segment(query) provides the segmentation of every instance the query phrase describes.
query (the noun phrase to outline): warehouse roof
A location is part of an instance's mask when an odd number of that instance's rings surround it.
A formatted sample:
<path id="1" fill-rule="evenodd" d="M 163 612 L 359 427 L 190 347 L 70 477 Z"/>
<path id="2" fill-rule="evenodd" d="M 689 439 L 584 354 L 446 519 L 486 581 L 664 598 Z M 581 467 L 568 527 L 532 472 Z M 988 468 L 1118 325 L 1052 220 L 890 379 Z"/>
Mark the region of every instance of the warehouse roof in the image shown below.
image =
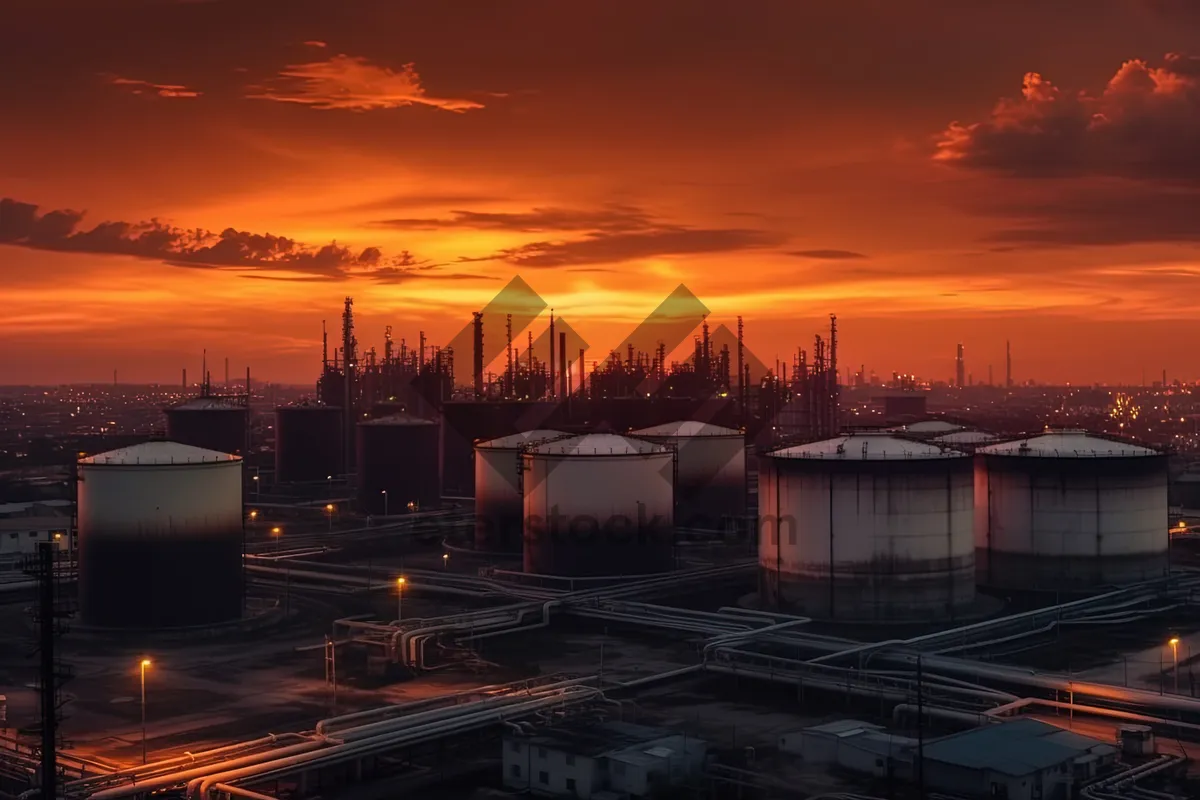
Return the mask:
<path id="1" fill-rule="evenodd" d="M 972 769 L 986 770 L 1016 777 L 1037 773 L 1094 752 L 1112 752 L 1113 748 L 1101 741 L 1071 733 L 1053 725 L 1032 719 L 1020 719 L 1014 721 L 982 727 L 936 740 L 924 746 L 924 757 L 929 760 Z"/>
<path id="2" fill-rule="evenodd" d="M 670 452 L 662 445 L 614 434 L 586 434 L 541 444 L 532 449 L 533 453 L 544 455 L 590 456 L 654 454 Z"/>
<path id="3" fill-rule="evenodd" d="M 652 727 L 616 721 L 608 722 L 591 722 L 569 723 L 559 727 L 544 728 L 528 739 L 529 744 L 580 756 L 595 757 L 654 742 L 672 735 L 671 731 Z"/>
<path id="4" fill-rule="evenodd" d="M 545 429 L 538 429 L 514 434 L 486 441 L 482 441 L 475 444 L 475 448 L 488 449 L 517 449 L 524 445 L 530 445 L 563 437 L 568 435 L 560 431 Z"/>
<path id="5" fill-rule="evenodd" d="M 768 453 L 770 457 L 787 459 L 860 460 L 864 461 L 881 460 L 964 458 L 965 454 L 928 443 L 902 438 L 886 432 L 858 432 L 823 441 L 785 448 Z"/>
<path id="6" fill-rule="evenodd" d="M 85 465 L 159 465 L 212 463 L 234 461 L 241 461 L 240 457 L 176 442 L 164 441 L 151 441 L 79 459 L 79 463 Z"/>
<path id="7" fill-rule="evenodd" d="M 1064 458 L 1088 458 L 1114 456 L 1128 457 L 1135 456 L 1154 456 L 1158 453 L 1150 448 L 1101 437 L 1082 430 L 1055 430 L 1031 437 L 987 446 L 976 451 L 988 455 L 1059 457 Z"/>
<path id="8" fill-rule="evenodd" d="M 742 431 L 693 420 L 683 420 L 664 424 L 633 431 L 631 435 L 640 436 L 708 437 L 743 437 Z"/>

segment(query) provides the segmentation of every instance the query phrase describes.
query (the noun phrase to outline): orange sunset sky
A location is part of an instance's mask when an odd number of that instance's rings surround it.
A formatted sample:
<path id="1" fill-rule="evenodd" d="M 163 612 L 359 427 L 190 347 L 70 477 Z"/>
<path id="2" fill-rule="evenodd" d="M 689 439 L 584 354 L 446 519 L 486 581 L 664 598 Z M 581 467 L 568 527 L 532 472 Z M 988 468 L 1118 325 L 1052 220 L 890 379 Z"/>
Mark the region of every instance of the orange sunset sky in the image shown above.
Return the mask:
<path id="1" fill-rule="evenodd" d="M 201 349 L 267 381 L 312 382 L 319 368 L 321 319 L 336 331 L 343 296 L 354 296 L 360 344 L 381 348 L 384 324 L 413 343 L 423 328 L 433 343 L 445 342 L 515 274 L 527 281 L 602 354 L 681 282 L 711 308 L 713 325 L 745 316 L 748 346 L 767 363 L 822 333 L 830 311 L 839 314 L 842 365 L 948 379 L 959 340 L 976 382 L 1003 375 L 1005 338 L 1011 339 L 1017 380 L 1140 382 L 1143 375 L 1200 379 L 1200 259 L 1200 4 L 1184 0 L 848 0 L 833 3 L 802 0 L 509 0 L 289 0 L 9 0 L 0 38 L 0 384 L 112 380 L 176 382 L 183 365 L 198 375 Z"/>

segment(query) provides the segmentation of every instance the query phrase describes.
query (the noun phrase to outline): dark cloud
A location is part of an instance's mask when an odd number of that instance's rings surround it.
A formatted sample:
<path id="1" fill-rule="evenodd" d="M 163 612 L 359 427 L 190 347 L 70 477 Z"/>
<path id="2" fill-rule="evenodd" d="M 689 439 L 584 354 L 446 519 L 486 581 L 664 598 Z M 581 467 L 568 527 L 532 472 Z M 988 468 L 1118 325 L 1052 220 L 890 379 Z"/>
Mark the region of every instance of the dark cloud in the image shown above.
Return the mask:
<path id="1" fill-rule="evenodd" d="M 824 260 L 854 260 L 868 258 L 865 254 L 847 250 L 829 249 L 815 249 L 811 250 L 789 251 L 787 255 L 802 258 Z"/>
<path id="2" fill-rule="evenodd" d="M 227 228 L 219 233 L 198 229 L 180 229 L 156 219 L 139 222 L 102 222 L 89 229 L 80 228 L 84 213 L 70 210 L 53 210 L 40 214 L 36 205 L 4 197 L 0 202 L 0 244 L 52 251 L 120 255 L 159 260 L 174 266 L 307 273 L 314 275 L 338 276 L 357 271 L 369 271 L 397 265 L 386 260 L 379 248 L 369 247 L 357 252 L 335 243 L 313 248 L 282 236 L 259 234 Z M 404 252 L 397 258 L 401 267 L 407 265 L 412 256 Z"/>
<path id="3" fill-rule="evenodd" d="M 767 232 L 747 229 L 701 229 L 673 227 L 633 233 L 594 233 L 577 240 L 536 242 L 501 251 L 494 256 L 515 265 L 534 268 L 546 268 L 627 262 L 645 258 L 739 251 L 779 245 L 783 238 Z"/>
<path id="4" fill-rule="evenodd" d="M 653 219 L 641 209 L 618 205 L 609 205 L 595 210 L 584 210 L 560 208 L 535 208 L 527 212 L 479 212 L 463 210 L 451 211 L 452 217 L 442 219 L 416 218 L 383 220 L 371 223 L 376 226 L 403 229 L 429 229 L 460 228 L 516 231 L 520 232 L 581 231 L 625 232 L 653 228 Z"/>
<path id="5" fill-rule="evenodd" d="M 1143 182 L 1110 180 L 1079 182 L 1036 197 L 1024 197 L 975 207 L 977 212 L 1005 220 L 1006 225 L 985 238 L 995 245 L 992 252 L 1080 245 L 1107 246 L 1158 243 L 1183 243 L 1200 242 L 1200 191 L 1183 186 L 1158 186 Z"/>
<path id="6" fill-rule="evenodd" d="M 934 159 L 961 167 L 983 169 L 1018 177 L 1061 177 L 1102 176 L 1161 181 L 1200 181 L 1200 71 L 1200 59 L 1169 53 L 1157 67 L 1137 58 L 1123 63 L 1099 94 L 1065 92 L 1035 72 L 1026 74 L 1021 98 L 1000 100 L 988 120 L 969 124 L 951 123 L 938 144 Z"/>

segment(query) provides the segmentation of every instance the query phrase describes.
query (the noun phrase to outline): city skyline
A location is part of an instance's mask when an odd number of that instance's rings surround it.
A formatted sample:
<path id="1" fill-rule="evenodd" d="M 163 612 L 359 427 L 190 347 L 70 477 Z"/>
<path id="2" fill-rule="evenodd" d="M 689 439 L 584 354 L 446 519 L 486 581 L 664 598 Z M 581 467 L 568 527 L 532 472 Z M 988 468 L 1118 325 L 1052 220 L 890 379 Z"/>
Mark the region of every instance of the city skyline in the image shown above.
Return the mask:
<path id="1" fill-rule="evenodd" d="M 808 347 L 830 312 L 839 314 L 843 367 L 953 380 L 957 342 L 976 384 L 1005 374 L 1005 342 L 1011 340 L 1015 381 L 1113 383 L 1200 378 L 1199 325 L 1182 299 L 1196 282 L 1200 167 L 1191 144 L 1200 128 L 1200 62 L 1188 55 L 1200 21 L 1183 3 L 1105 0 L 1087 13 L 1023 2 L 990 8 L 924 0 L 903 7 L 866 1 L 827 7 L 759 1 L 718 16 L 685 3 L 473 5 L 469 14 L 439 4 L 363 2 L 340 16 L 319 2 L 238 4 L 238 26 L 228 26 L 231 3 L 128 2 L 25 4 L 13 13 L 17 46 L 0 52 L 0 67 L 39 79 L 5 82 L 0 146 L 14 155 L 0 170 L 0 269 L 5 282 L 0 384 L 107 382 L 175 382 L 204 350 L 268 381 L 309 384 L 320 370 L 320 321 L 335 324 L 343 295 L 354 295 L 361 342 L 381 347 L 386 324 L 399 336 L 444 344 L 515 274 L 525 279 L 593 345 L 588 359 L 599 358 L 680 282 L 711 308 L 711 325 L 746 317 L 746 345 L 765 360 Z"/>

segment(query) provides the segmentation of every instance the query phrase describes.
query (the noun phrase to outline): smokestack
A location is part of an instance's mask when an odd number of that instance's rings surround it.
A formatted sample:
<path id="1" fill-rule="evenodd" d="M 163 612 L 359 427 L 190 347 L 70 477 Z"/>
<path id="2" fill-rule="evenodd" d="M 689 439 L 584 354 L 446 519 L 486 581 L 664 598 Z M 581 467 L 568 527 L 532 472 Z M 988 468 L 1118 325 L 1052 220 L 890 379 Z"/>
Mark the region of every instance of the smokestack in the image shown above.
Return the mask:
<path id="1" fill-rule="evenodd" d="M 564 399 L 569 397 L 567 369 L 566 342 L 566 333 L 560 331 L 558 352 L 559 356 L 559 376 L 560 386 L 559 397 Z"/>
<path id="2" fill-rule="evenodd" d="M 585 352 L 583 348 L 580 347 L 578 357 L 579 381 L 579 389 L 581 398 L 584 396 L 586 388 L 586 375 L 584 358 Z"/>
<path id="3" fill-rule="evenodd" d="M 225 356 L 224 363 L 225 368 L 224 381 L 224 388 L 227 393 L 230 388 L 229 363 L 229 358 Z"/>
<path id="4" fill-rule="evenodd" d="M 482 312 L 473 312 L 473 357 L 472 368 L 474 396 L 478 400 L 483 398 L 483 316 Z"/>
<path id="5" fill-rule="evenodd" d="M 1010 389 L 1013 385 L 1012 369 L 1011 348 L 1011 342 L 1006 340 L 1006 386 Z"/>
<path id="6" fill-rule="evenodd" d="M 554 312 L 551 308 L 549 327 L 550 350 L 549 357 L 549 374 L 548 387 L 551 398 L 555 396 L 556 392 L 555 373 L 556 358 L 555 357 L 556 350 L 555 349 L 556 341 L 554 319 Z"/>

